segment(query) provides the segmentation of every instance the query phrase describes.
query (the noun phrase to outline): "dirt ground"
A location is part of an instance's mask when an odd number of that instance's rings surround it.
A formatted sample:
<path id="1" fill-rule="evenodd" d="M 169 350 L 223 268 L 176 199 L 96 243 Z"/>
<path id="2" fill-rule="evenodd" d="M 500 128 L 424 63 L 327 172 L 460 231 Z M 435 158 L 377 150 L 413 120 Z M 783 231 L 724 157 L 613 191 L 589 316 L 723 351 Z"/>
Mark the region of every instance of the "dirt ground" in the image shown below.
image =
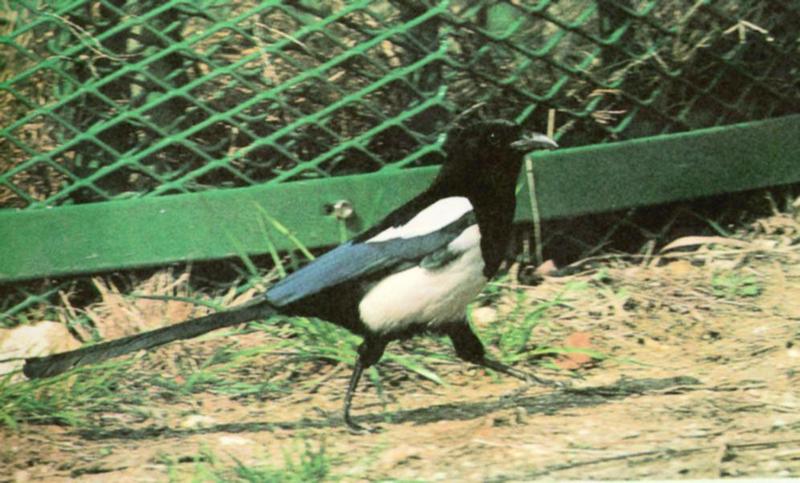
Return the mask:
<path id="1" fill-rule="evenodd" d="M 543 284 L 525 291 L 530 303 L 562 296 L 562 303 L 548 309 L 534 336 L 556 346 L 574 340 L 607 357 L 598 360 L 566 355 L 558 364 L 574 369 L 574 376 L 542 368 L 540 375 L 572 383 L 570 387 L 554 389 L 526 384 L 447 360 L 434 367 L 444 385 L 389 371 L 380 397 L 372 384 L 365 384 L 355 400 L 354 414 L 359 422 L 381 426 L 382 432 L 365 435 L 351 435 L 341 424 L 340 405 L 350 370 L 341 365 L 324 366 L 314 376 L 317 382 L 265 400 L 197 392 L 150 409 L 145 419 L 105 413 L 101 424 L 90 428 L 32 425 L 2 432 L 1 481 L 64 481 L 77 478 L 88 481 L 202 481 L 221 478 L 214 468 L 284 466 L 293 460 L 291 454 L 323 451 L 329 466 L 327 477 L 333 480 L 515 481 L 537 479 L 647 479 L 800 476 L 800 255 L 794 221 L 778 215 L 755 229 L 753 235 L 735 242 L 720 239 L 714 247 L 686 238 L 665 256 L 647 257 L 631 262 L 604 261 L 606 268 L 561 278 L 547 278 Z M 484 332 L 488 323 L 503 323 L 509 304 L 502 298 L 494 307 L 483 308 L 477 331 Z M 202 352 L 204 344 L 219 343 L 200 339 L 147 357 Z M 253 332 L 238 342 L 243 346 L 258 346 L 261 335 Z M 257 369 L 231 377 L 258 378 Z M 389 351 L 402 352 L 403 348 L 394 344 Z"/>

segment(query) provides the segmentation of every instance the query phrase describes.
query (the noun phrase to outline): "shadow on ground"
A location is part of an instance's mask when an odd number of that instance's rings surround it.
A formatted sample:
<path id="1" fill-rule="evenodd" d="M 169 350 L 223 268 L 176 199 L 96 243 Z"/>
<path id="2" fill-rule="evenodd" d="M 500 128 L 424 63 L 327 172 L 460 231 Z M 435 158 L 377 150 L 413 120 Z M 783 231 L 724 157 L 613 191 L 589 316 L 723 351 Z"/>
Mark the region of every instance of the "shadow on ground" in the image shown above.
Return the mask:
<path id="1" fill-rule="evenodd" d="M 686 376 L 664 378 L 620 379 L 614 384 L 580 388 L 564 388 L 547 394 L 535 396 L 508 396 L 492 401 L 472 403 L 447 403 L 417 409 L 366 415 L 355 418 L 361 424 L 398 424 L 409 423 L 422 425 L 440 421 L 461 421 L 481 418 L 494 412 L 514 408 L 522 408 L 529 414 L 554 414 L 566 409 L 595 406 L 637 395 L 652 393 L 681 393 L 697 389 L 702 383 L 696 379 Z M 165 436 L 176 437 L 196 434 L 261 432 L 279 429 L 290 430 L 334 428 L 344 425 L 339 415 L 316 420 L 304 419 L 291 421 L 228 423 L 193 429 L 179 429 L 153 426 L 137 429 L 124 428 L 109 430 L 99 428 L 83 429 L 74 433 L 85 440 L 107 440 L 112 439 L 143 440 Z"/>

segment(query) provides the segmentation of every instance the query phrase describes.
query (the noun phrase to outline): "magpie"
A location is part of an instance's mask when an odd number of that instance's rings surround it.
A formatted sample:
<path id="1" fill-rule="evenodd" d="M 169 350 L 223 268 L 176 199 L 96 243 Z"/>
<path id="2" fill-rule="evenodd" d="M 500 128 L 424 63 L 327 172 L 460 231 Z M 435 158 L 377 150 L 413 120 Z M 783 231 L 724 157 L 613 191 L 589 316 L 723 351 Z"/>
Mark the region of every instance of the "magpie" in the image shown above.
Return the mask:
<path id="1" fill-rule="evenodd" d="M 558 147 L 553 140 L 542 134 L 525 132 L 521 126 L 506 120 L 485 120 L 472 123 L 449 134 L 444 144 L 445 160 L 437 176 L 426 190 L 389 214 L 373 227 L 328 252 L 281 280 L 248 304 L 174 325 L 63 353 L 27 359 L 22 372 L 30 378 L 49 377 L 78 366 L 200 335 L 209 331 L 275 315 L 312 317 L 339 325 L 363 337 L 344 399 L 343 420 L 354 433 L 369 430 L 354 422 L 350 415 L 352 400 L 363 371 L 380 360 L 388 343 L 426 332 L 449 336 L 458 358 L 528 381 L 540 379 L 487 357 L 483 345 L 466 320 L 466 307 L 499 269 L 509 244 L 515 207 L 515 188 L 525 153 L 537 149 Z"/>

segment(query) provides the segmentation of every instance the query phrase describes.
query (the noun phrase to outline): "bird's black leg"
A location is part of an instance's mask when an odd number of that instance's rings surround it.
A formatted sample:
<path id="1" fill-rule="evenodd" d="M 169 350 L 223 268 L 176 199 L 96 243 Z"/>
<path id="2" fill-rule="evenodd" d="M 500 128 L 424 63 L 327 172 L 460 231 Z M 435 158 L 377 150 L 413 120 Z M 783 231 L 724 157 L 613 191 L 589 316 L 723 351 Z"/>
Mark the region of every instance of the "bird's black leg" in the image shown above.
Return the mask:
<path id="1" fill-rule="evenodd" d="M 358 349 L 358 354 L 353 372 L 350 379 L 344 401 L 344 409 L 343 414 L 345 423 L 352 432 L 360 434 L 374 432 L 375 430 L 358 424 L 353 421 L 350 416 L 350 410 L 353 397 L 364 369 L 368 368 L 377 362 L 382 356 L 386 346 L 386 342 L 381 340 L 366 337 Z"/>
<path id="2" fill-rule="evenodd" d="M 463 360 L 492 369 L 496 371 L 522 380 L 529 383 L 536 383 L 549 386 L 562 386 L 560 383 L 540 378 L 532 374 L 519 370 L 487 357 L 482 343 L 470 326 L 468 322 L 466 320 L 451 324 L 444 328 L 444 332 L 450 337 L 457 355 Z"/>

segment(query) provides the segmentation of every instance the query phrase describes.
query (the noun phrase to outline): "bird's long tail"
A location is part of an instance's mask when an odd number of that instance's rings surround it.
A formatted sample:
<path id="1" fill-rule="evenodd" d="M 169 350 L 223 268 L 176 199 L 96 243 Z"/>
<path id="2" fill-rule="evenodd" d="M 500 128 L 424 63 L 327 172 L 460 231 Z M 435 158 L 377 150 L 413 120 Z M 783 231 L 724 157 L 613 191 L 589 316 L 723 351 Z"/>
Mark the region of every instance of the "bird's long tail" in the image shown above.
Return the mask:
<path id="1" fill-rule="evenodd" d="M 260 302 L 186 321 L 177 324 L 67 352 L 59 353 L 44 357 L 27 358 L 22 372 L 29 378 L 41 378 L 54 376 L 76 367 L 99 362 L 132 352 L 153 348 L 173 341 L 192 338 L 217 329 L 231 326 L 248 321 L 267 317 L 276 313 L 275 308 L 265 302 Z"/>

